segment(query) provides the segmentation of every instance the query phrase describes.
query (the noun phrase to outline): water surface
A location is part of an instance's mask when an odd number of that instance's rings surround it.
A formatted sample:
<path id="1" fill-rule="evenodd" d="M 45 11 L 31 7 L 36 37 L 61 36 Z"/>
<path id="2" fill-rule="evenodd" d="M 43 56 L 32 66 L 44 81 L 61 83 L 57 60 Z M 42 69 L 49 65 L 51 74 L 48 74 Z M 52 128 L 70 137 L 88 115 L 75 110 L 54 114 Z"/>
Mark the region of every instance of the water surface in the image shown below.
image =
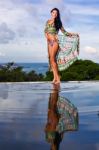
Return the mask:
<path id="1" fill-rule="evenodd" d="M 47 131 L 50 130 L 54 130 L 55 126 L 58 122 L 56 112 L 52 111 L 48 117 L 49 105 L 50 102 L 50 108 L 55 109 L 56 107 L 56 103 L 59 96 L 69 100 L 77 108 L 79 116 L 79 127 L 77 131 L 66 131 L 63 133 L 61 141 L 59 143 L 59 150 L 99 150 L 99 82 L 89 82 L 83 81 L 85 82 L 62 82 L 59 87 L 55 87 L 49 82 L 27 82 L 20 83 L 16 82 L 12 83 L 0 83 L 0 150 L 23 150 L 21 149 L 28 150 L 50 150 L 52 143 L 49 143 L 46 138 L 46 134 L 45 130 L 49 119 L 53 122 L 52 127 L 49 127 Z M 51 95 L 53 100 L 51 101 Z"/>

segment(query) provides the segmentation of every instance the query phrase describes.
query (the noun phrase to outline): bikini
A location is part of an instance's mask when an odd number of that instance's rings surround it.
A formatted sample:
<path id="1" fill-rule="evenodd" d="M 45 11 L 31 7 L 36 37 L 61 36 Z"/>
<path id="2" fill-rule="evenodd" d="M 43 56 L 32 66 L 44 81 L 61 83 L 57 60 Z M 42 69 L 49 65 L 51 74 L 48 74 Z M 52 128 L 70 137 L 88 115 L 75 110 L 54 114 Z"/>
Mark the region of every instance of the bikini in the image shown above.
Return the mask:
<path id="1" fill-rule="evenodd" d="M 54 23 L 50 24 L 47 22 L 49 21 L 47 21 L 44 32 L 47 33 L 54 35 L 56 35 L 58 33 L 55 27 Z M 56 41 L 57 43 L 57 40 L 53 40 L 52 38 L 52 40 L 48 40 L 48 44 L 51 46 L 53 46 Z"/>
<path id="2" fill-rule="evenodd" d="M 44 32 L 46 33 L 50 33 L 50 34 L 54 35 L 58 34 L 58 32 L 55 27 L 54 23 L 50 24 L 49 24 L 47 20 Z M 53 46 L 55 42 L 59 42 L 58 41 L 57 39 L 53 40 L 48 40 L 48 44 L 51 46 Z M 68 33 L 63 27 L 62 25 L 61 29 L 62 33 L 66 36 L 68 35 Z"/>

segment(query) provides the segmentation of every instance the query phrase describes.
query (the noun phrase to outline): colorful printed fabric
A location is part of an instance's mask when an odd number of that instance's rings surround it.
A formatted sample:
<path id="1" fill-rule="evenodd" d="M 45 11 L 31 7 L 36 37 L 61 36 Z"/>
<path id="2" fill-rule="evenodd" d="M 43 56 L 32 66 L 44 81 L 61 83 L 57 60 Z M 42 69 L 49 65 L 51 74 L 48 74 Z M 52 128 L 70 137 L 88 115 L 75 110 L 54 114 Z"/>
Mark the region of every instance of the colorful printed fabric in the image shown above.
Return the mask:
<path id="1" fill-rule="evenodd" d="M 67 99 L 63 97 L 61 97 L 59 96 L 57 104 L 57 110 L 60 116 L 59 121 L 57 127 L 58 128 L 56 128 L 59 133 L 62 133 L 66 131 L 74 131 L 78 130 L 78 113 L 77 108 L 73 105 L 75 104 L 73 104 Z"/>
<path id="2" fill-rule="evenodd" d="M 71 36 L 59 35 L 58 34 L 59 47 L 60 47 L 56 58 L 58 66 L 58 70 L 61 71 L 66 69 L 77 60 L 79 52 L 79 37 L 77 35 L 73 36 L 69 37 Z"/>
<path id="3" fill-rule="evenodd" d="M 47 142 L 51 143 L 52 142 L 55 140 L 56 136 L 56 131 L 47 131 L 46 134 L 46 138 Z"/>
<path id="4" fill-rule="evenodd" d="M 47 20 L 46 25 L 44 31 L 45 33 L 56 34 L 57 34 L 57 31 L 54 24 L 53 23 L 51 24 L 49 24 Z"/>

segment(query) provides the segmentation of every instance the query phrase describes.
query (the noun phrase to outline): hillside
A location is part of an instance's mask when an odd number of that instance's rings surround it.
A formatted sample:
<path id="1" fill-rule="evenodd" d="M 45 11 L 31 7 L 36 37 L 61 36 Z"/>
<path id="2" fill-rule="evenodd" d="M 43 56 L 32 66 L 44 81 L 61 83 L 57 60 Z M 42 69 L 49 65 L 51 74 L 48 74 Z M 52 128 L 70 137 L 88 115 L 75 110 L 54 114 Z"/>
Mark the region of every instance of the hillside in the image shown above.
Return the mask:
<path id="1" fill-rule="evenodd" d="M 90 60 L 78 60 L 73 64 L 69 67 L 69 68 L 65 70 L 60 72 L 61 78 L 62 81 L 77 80 L 99 80 L 99 64 L 96 63 Z M 51 80 L 52 78 L 52 73 L 48 71 L 46 74 L 46 78 L 45 79 L 47 80 Z"/>
<path id="2" fill-rule="evenodd" d="M 99 64 L 96 63 L 90 60 L 78 60 L 73 64 L 69 67 L 69 68 L 65 70 L 60 72 L 61 77 L 61 81 L 71 81 L 80 80 L 78 81 L 83 80 L 81 81 L 86 80 L 99 80 Z M 53 78 L 53 76 L 52 72 L 48 71 L 47 70 L 46 75 L 40 74 L 38 74 L 34 71 L 36 70 L 33 70 L 27 73 L 23 71 L 22 72 L 22 67 L 18 67 L 12 62 L 2 67 L 1 65 L 0 68 L 0 82 L 15 82 L 32 81 L 51 81 Z"/>

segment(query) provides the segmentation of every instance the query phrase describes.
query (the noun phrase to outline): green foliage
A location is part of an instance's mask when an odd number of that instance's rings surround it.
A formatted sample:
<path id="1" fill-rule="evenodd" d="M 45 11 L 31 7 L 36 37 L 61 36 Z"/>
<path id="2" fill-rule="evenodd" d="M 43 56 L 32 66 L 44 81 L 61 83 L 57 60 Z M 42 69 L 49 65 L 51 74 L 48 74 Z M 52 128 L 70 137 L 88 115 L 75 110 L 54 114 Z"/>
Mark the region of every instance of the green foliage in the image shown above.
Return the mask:
<path id="1" fill-rule="evenodd" d="M 16 81 L 14 82 L 20 81 L 24 81 L 24 78 L 25 74 L 26 73 L 22 72 L 22 67 L 18 67 L 14 66 L 14 65 L 13 61 L 12 63 L 9 63 L 4 66 L 0 69 L 0 82 L 6 82 L 7 81 L 12 82 Z"/>
<path id="2" fill-rule="evenodd" d="M 76 62 L 72 64 L 69 68 L 65 70 L 60 72 L 61 77 L 61 81 L 68 81 L 72 80 L 70 81 L 81 80 L 99 80 L 99 64 L 95 63 L 90 60 L 77 60 Z M 52 76 L 49 71 L 48 73 L 47 71 L 45 79 L 50 80 L 52 79 Z"/>
<path id="3" fill-rule="evenodd" d="M 31 81 L 41 81 L 43 79 L 43 75 L 42 74 L 38 74 L 34 71 L 29 71 L 31 72 L 27 73 L 23 71 L 22 72 L 22 67 L 16 66 L 15 66 L 14 62 L 13 62 L 6 64 L 6 65 L 1 67 L 0 70 L 0 82 L 16 82 Z"/>
<path id="4" fill-rule="evenodd" d="M 78 60 L 73 64 L 72 64 L 69 68 L 65 70 L 60 72 L 61 77 L 61 81 L 67 81 L 84 80 L 99 80 L 99 64 L 95 63 L 90 60 Z M 46 75 L 38 74 L 33 70 L 27 73 L 22 70 L 24 68 L 17 66 L 16 67 L 14 62 L 12 62 L 7 64 L 6 65 L 1 67 L 0 70 L 0 82 L 14 82 L 31 81 L 51 81 L 53 78 L 53 73 L 49 71 L 46 72 Z"/>
<path id="5" fill-rule="evenodd" d="M 95 80 L 99 80 L 99 75 L 98 75 L 93 79 Z"/>
<path id="6" fill-rule="evenodd" d="M 46 81 L 51 81 L 53 79 L 53 75 L 52 71 L 50 71 L 52 72 L 48 71 L 47 70 L 46 75 L 44 79 Z"/>
<path id="7" fill-rule="evenodd" d="M 26 81 L 41 81 L 43 79 L 43 75 L 42 74 L 38 74 L 33 70 L 31 71 L 28 73 L 27 73 L 26 77 Z"/>

